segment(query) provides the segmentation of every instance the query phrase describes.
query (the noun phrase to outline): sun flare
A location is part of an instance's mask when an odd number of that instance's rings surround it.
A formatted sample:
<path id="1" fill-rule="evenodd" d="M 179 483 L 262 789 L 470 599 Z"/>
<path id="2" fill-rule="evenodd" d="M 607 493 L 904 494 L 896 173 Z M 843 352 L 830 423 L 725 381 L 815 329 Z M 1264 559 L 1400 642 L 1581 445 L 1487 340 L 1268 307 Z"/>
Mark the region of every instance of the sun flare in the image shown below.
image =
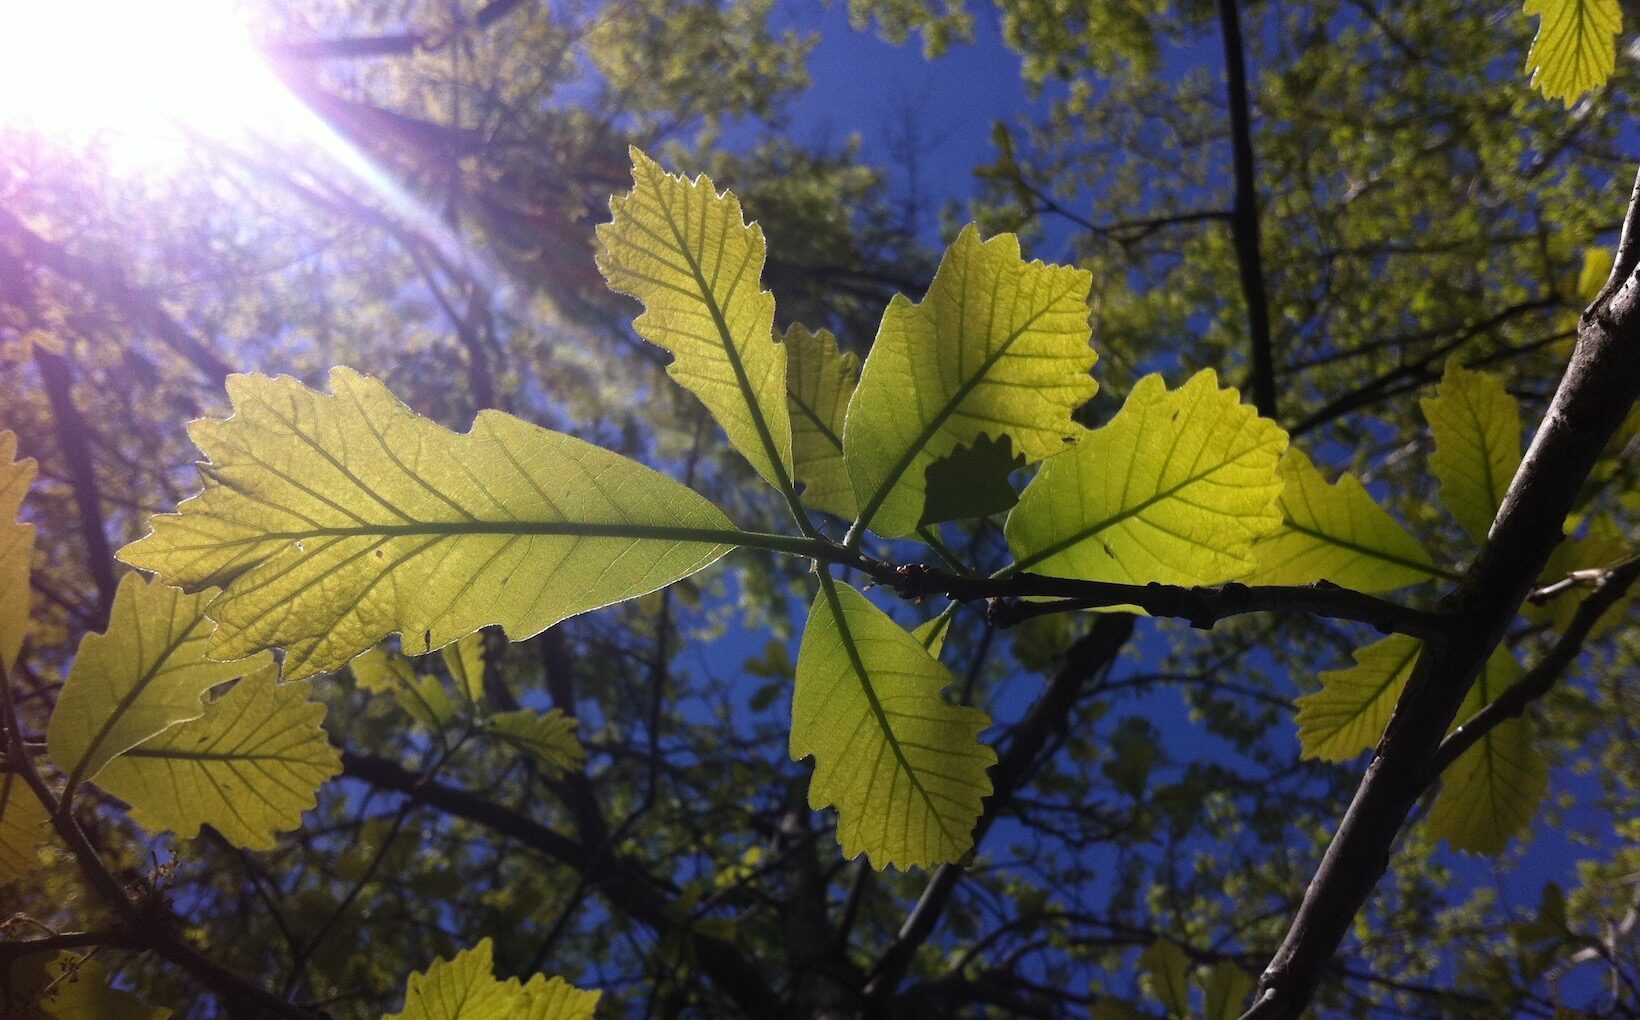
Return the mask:
<path id="1" fill-rule="evenodd" d="M 0 4 L 0 129 L 80 143 L 99 138 L 135 155 L 170 148 L 184 133 L 229 134 L 280 116 L 293 101 L 263 61 L 229 0 L 161 0 L 137 4 L 126 0 L 49 0 Z"/>

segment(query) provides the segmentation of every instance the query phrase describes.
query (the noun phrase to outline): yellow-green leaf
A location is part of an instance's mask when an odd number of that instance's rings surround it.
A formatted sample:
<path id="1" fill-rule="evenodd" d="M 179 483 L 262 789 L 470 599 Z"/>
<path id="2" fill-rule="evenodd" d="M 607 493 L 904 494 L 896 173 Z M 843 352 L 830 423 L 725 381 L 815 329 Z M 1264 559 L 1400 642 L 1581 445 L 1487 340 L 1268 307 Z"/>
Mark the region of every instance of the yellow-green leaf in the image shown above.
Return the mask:
<path id="1" fill-rule="evenodd" d="M 847 407 L 859 377 L 858 357 L 851 352 L 839 352 L 834 336 L 825 329 L 813 333 L 799 324 L 790 325 L 783 342 L 788 352 L 787 394 L 791 420 L 792 448 L 796 480 L 804 485 L 802 500 L 805 505 L 850 519 L 858 512 L 853 489 L 843 458 L 843 437 Z"/>
<path id="2" fill-rule="evenodd" d="M 697 395 L 724 427 L 731 442 L 769 482 L 784 490 L 790 488 L 792 457 L 791 425 L 787 407 L 787 351 L 773 337 L 774 298 L 759 285 L 767 250 L 760 226 L 745 223 L 739 202 L 730 192 L 718 193 L 708 178 L 671 175 L 638 149 L 632 148 L 634 190 L 611 200 L 612 222 L 597 226 L 598 263 L 611 289 L 639 299 L 646 309 L 633 323 L 639 335 L 676 355 L 667 369 L 672 378 Z"/>
<path id="3" fill-rule="evenodd" d="M 1524 14 L 1540 16 L 1538 31 L 1528 55 L 1526 69 L 1532 76 L 1532 84 L 1548 99 L 1561 99 L 1568 108 L 1586 93 L 1602 86 L 1614 71 L 1617 51 L 1616 36 L 1622 31 L 1622 13 L 1618 0 L 1525 0 Z"/>
<path id="4" fill-rule="evenodd" d="M 918 625 L 910 632 L 931 657 L 939 660 L 954 613 L 947 611 Z"/>
<path id="5" fill-rule="evenodd" d="M 1440 485 L 1440 499 L 1465 531 L 1477 541 L 1484 541 L 1521 460 L 1521 423 L 1518 402 L 1506 392 L 1499 377 L 1488 373 L 1470 371 L 1450 361 L 1434 396 L 1420 401 L 1435 441 L 1435 449 L 1428 462 Z"/>
<path id="6" fill-rule="evenodd" d="M 1189 958 L 1179 946 L 1166 938 L 1158 938 L 1140 955 L 1139 964 L 1147 973 L 1149 994 L 1162 1003 L 1169 1017 L 1184 1020 L 1190 1016 L 1188 976 Z"/>
<path id="7" fill-rule="evenodd" d="M 407 657 L 378 645 L 365 650 L 351 660 L 348 666 L 359 688 L 374 694 L 395 693 L 403 687 L 415 684 L 418 678 L 413 665 Z"/>
<path id="8" fill-rule="evenodd" d="M 579 440 L 495 411 L 481 411 L 469 433 L 457 434 L 409 411 L 379 381 L 336 368 L 327 396 L 286 377 L 233 376 L 227 384 L 236 412 L 231 419 L 194 421 L 189 433 L 208 458 L 204 490 L 170 514 L 154 517 L 151 535 L 121 550 L 120 558 L 185 588 L 225 587 L 209 608 L 217 624 L 210 652 L 224 658 L 282 645 L 286 675 L 296 679 L 336 668 L 394 631 L 403 633 L 406 647 L 429 652 L 491 623 L 520 640 L 572 615 L 653 591 L 708 565 L 729 550 L 737 534 L 722 513 L 695 492 L 648 468 Z"/>
<path id="9" fill-rule="evenodd" d="M 484 696 L 485 640 L 482 632 L 475 632 L 442 649 L 442 658 L 458 689 L 470 703 L 478 703 Z"/>
<path id="10" fill-rule="evenodd" d="M 35 476 L 36 464 L 32 459 L 14 460 L 16 453 L 16 435 L 8 431 L 0 431 L 0 672 L 9 672 L 14 665 L 28 630 L 30 605 L 29 570 L 34 537 L 34 526 L 16 522 L 22 502 Z"/>
<path id="11" fill-rule="evenodd" d="M 847 858 L 866 852 L 876 868 L 925 866 L 957 860 L 972 847 L 972 830 L 991 787 L 986 773 L 996 754 L 976 738 L 990 721 L 981 711 L 947 703 L 939 692 L 953 681 L 950 673 L 912 636 L 858 592 L 821 573 L 821 587 L 803 635 L 796 672 L 790 752 L 794 761 L 811 755 L 816 759 L 808 797 L 813 808 L 838 808 L 838 837 Z"/>
<path id="12" fill-rule="evenodd" d="M 585 762 L 587 752 L 573 733 L 579 721 L 555 708 L 543 713 L 523 709 L 495 714 L 486 720 L 485 727 L 504 743 L 536 759 L 554 773 L 578 770 Z"/>
<path id="13" fill-rule="evenodd" d="M 1522 716 L 1508 719 L 1491 729 L 1442 773 L 1440 789 L 1429 814 L 1429 832 L 1432 838 L 1444 838 L 1455 849 L 1490 855 L 1501 854 L 1512 837 L 1528 827 L 1548 786 L 1548 763 L 1533 743 L 1530 720 Z M 1520 669 L 1509 650 L 1501 645 L 1494 653 L 1466 697 L 1455 722 L 1461 724 L 1499 696 L 1520 677 Z"/>
<path id="14" fill-rule="evenodd" d="M 1321 689 L 1297 699 L 1297 722 L 1304 758 L 1338 762 L 1348 760 L 1360 752 L 1374 747 L 1379 741 L 1421 650 L 1421 641 L 1396 633 L 1356 651 L 1352 667 L 1320 673 Z"/>
<path id="15" fill-rule="evenodd" d="M 1436 566 L 1423 546 L 1381 507 L 1354 476 L 1346 474 L 1330 486 L 1302 451 L 1290 447 L 1277 468 L 1284 487 L 1278 504 L 1284 517 L 1281 527 L 1253 545 L 1257 568 L 1245 579 L 1249 584 L 1300 585 L 1322 580 L 1363 592 L 1384 592 L 1451 574 Z"/>
<path id="16" fill-rule="evenodd" d="M 1212 585 L 1242 577 L 1255 567 L 1251 544 L 1281 526 L 1276 501 L 1282 486 L 1275 467 L 1288 442 L 1285 432 L 1240 402 L 1235 389 L 1219 389 L 1215 373 L 1205 369 L 1171 392 L 1157 374 L 1141 378 L 1112 422 L 1086 436 L 1072 451 L 1045 463 L 1006 522 L 1005 532 L 1019 568 L 1060 576 L 1112 582 Z"/>
<path id="17" fill-rule="evenodd" d="M 37 1012 L 23 1011 L 21 1017 L 39 1016 L 53 1020 L 165 1020 L 172 1015 L 172 1010 L 147 1006 L 135 995 L 112 986 L 107 970 L 95 960 L 69 953 L 23 955 L 10 965 L 10 993 L 16 1001 L 34 1005 Z"/>
<path id="18" fill-rule="evenodd" d="M 964 228 L 944 257 L 925 299 L 916 305 L 898 294 L 889 304 L 849 408 L 844 433 L 845 459 L 861 509 L 860 523 L 889 538 L 911 533 L 923 515 L 927 467 L 980 436 L 1010 437 L 1014 451 L 1034 463 L 1063 451 L 1083 433 L 1070 414 L 1096 392 L 1087 302 L 1092 276 L 1084 270 L 1023 261 L 1016 236 L 1004 233 L 982 243 L 975 227 Z"/>
<path id="19" fill-rule="evenodd" d="M 439 678 L 429 674 L 418 673 L 409 658 L 379 645 L 365 651 L 350 661 L 349 667 L 359 688 L 375 694 L 390 694 L 403 710 L 415 720 L 442 738 L 443 732 L 460 714 Z M 450 662 L 452 649 L 476 637 L 476 633 L 444 649 L 446 664 Z"/>
<path id="20" fill-rule="evenodd" d="M 40 852 L 49 839 L 49 814 L 34 793 L 16 772 L 0 773 L 0 887 L 39 867 L 41 863 Z"/>
<path id="21" fill-rule="evenodd" d="M 279 685 L 272 665 L 245 679 L 207 706 L 200 718 L 174 726 L 110 761 L 95 779 L 99 786 L 130 804 L 134 820 L 150 830 L 167 830 L 186 838 L 195 836 L 202 824 L 209 824 L 233 845 L 251 849 L 271 849 L 276 833 L 299 828 L 303 812 L 315 806 L 318 786 L 338 773 L 341 759 L 321 728 L 325 706 L 309 700 L 310 686 L 306 681 Z"/>
<path id="22" fill-rule="evenodd" d="M 50 759 L 75 780 L 92 778 L 112 759 L 176 724 L 200 717 L 204 711 L 202 696 L 213 687 L 258 670 L 272 659 L 253 650 L 223 656 L 221 661 L 207 657 L 207 647 L 213 627 L 203 612 L 215 593 L 209 589 L 192 595 L 129 573 L 119 582 L 106 633 L 87 635 L 81 643 L 49 723 L 47 742 Z"/>
<path id="23" fill-rule="evenodd" d="M 536 975 L 526 985 L 513 978 L 502 981 L 493 976 L 493 946 L 487 937 L 472 948 L 458 953 L 453 959 L 436 961 L 425 971 L 410 975 L 403 1010 L 383 1020 L 592 1020 L 600 992 L 578 990 L 559 979 Z"/>
<path id="24" fill-rule="evenodd" d="M 1233 961 L 1225 960 L 1213 965 L 1206 973 L 1202 981 L 1205 996 L 1203 1020 L 1237 1020 L 1242 1014 L 1255 988 L 1255 979 Z"/>

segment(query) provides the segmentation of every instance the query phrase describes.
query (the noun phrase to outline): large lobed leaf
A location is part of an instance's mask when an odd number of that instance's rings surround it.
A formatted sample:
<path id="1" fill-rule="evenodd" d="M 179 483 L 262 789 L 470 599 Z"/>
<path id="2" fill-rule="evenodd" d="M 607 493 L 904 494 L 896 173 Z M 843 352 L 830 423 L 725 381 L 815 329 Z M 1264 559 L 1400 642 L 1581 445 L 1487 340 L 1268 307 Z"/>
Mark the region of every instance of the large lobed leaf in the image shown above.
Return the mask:
<path id="1" fill-rule="evenodd" d="M 787 395 L 791 419 L 793 460 L 796 479 L 804 485 L 802 499 L 807 506 L 852 519 L 858 508 L 843 456 L 843 437 L 847 408 L 859 377 L 858 358 L 852 353 L 839 351 L 835 338 L 827 329 L 814 332 L 799 324 L 790 325 L 783 341 L 788 353 Z"/>
<path id="2" fill-rule="evenodd" d="M 1253 553 L 1258 565 L 1246 579 L 1251 584 L 1300 585 L 1322 580 L 1363 592 L 1384 592 L 1451 574 L 1436 566 L 1423 546 L 1378 504 L 1354 476 L 1346 474 L 1330 486 L 1301 450 L 1289 448 L 1277 468 L 1284 487 L 1278 504 L 1284 517 L 1280 528 L 1254 544 Z"/>
<path id="3" fill-rule="evenodd" d="M 1615 36 L 1622 30 L 1622 12 L 1618 0 L 1525 0 L 1524 14 L 1540 16 L 1538 31 L 1527 58 L 1527 70 L 1532 76 L 1532 83 L 1548 99 L 1561 99 L 1568 108 L 1586 93 L 1600 87 L 1609 79 L 1615 68 L 1617 49 Z"/>
<path id="4" fill-rule="evenodd" d="M 1521 424 L 1518 402 L 1506 392 L 1498 376 L 1466 370 L 1450 361 L 1434 396 L 1421 399 L 1421 405 L 1434 438 L 1435 448 L 1428 462 L 1440 485 L 1440 499 L 1465 531 L 1477 541 L 1484 541 L 1510 484 L 1521 462 Z"/>
<path id="5" fill-rule="evenodd" d="M 576 989 L 560 978 L 535 974 L 527 984 L 513 978 L 501 982 L 493 976 L 493 945 L 488 937 L 449 960 L 438 959 L 425 971 L 410 975 L 403 1010 L 383 1020 L 591 1020 L 601 992 Z"/>
<path id="6" fill-rule="evenodd" d="M 275 833 L 299 828 L 302 813 L 315 806 L 317 787 L 340 771 L 340 757 L 321 728 L 326 707 L 307 699 L 311 687 L 306 681 L 279 685 L 272 665 L 245 679 L 205 708 L 203 716 L 170 728 L 110 761 L 96 777 L 97 785 L 131 804 L 134 821 L 152 830 L 168 830 L 186 838 L 196 835 L 202 824 L 209 824 L 236 847 L 271 849 Z"/>
<path id="7" fill-rule="evenodd" d="M 612 222 L 597 226 L 598 264 L 611 288 L 639 299 L 646 309 L 633 323 L 639 335 L 676 355 L 668 374 L 699 397 L 725 429 L 731 441 L 768 482 L 789 490 L 792 467 L 792 437 L 787 405 L 787 350 L 773 338 L 774 298 L 759 286 L 767 250 L 760 226 L 745 223 L 740 205 L 733 193 L 719 193 L 703 175 L 692 180 L 666 173 L 653 159 L 632 148 L 634 190 L 611 200 Z"/>
<path id="8" fill-rule="evenodd" d="M 203 695 L 212 688 L 255 671 L 272 661 L 268 654 L 232 653 L 219 660 L 206 656 L 213 626 L 203 613 L 215 592 L 209 589 L 193 594 L 127 573 L 117 589 L 106 632 L 84 637 L 60 694 L 48 727 L 47 748 L 52 761 L 75 780 L 94 778 L 110 760 L 178 723 L 199 718 L 204 713 Z"/>
<path id="9" fill-rule="evenodd" d="M 1534 745 L 1528 717 L 1509 718 L 1490 730 L 1442 773 L 1440 789 L 1428 817 L 1431 838 L 1444 838 L 1455 849 L 1490 855 L 1502 854 L 1510 839 L 1528 827 L 1548 786 L 1548 764 Z M 1520 676 L 1520 668 L 1507 647 L 1497 647 L 1460 709 L 1455 723 L 1462 723 L 1502 694 Z"/>
<path id="10" fill-rule="evenodd" d="M 980 710 L 948 704 L 939 692 L 953 681 L 950 672 L 925 650 L 923 644 L 852 588 L 821 574 L 821 589 L 805 627 L 796 671 L 790 749 L 793 761 L 812 755 L 816 759 L 808 797 L 813 808 L 835 806 L 839 812 L 838 837 L 849 859 L 865 851 L 875 866 L 924 867 L 957 860 L 972 846 L 972 830 L 991 787 L 986 771 L 996 761 L 994 752 L 976 739 L 990 721 Z"/>
<path id="11" fill-rule="evenodd" d="M 336 668 L 394 631 L 419 650 L 438 648 L 488 624 L 501 624 L 515 640 L 534 634 L 568 616 L 650 592 L 709 565 L 730 548 L 737 534 L 723 514 L 695 492 L 642 465 L 581 441 L 494 411 L 480 412 L 468 434 L 457 434 L 413 413 L 377 381 L 341 367 L 331 373 L 332 394 L 319 393 L 288 377 L 231 376 L 232 418 L 194 422 L 189 433 L 207 457 L 204 490 L 170 514 L 154 517 L 151 535 L 121 550 L 120 558 L 187 590 L 222 585 L 209 610 L 217 625 L 209 647 L 221 659 L 284 646 L 286 675 L 295 679 Z"/>
<path id="12" fill-rule="evenodd" d="M 28 629 L 30 601 L 29 573 L 34 537 L 34 527 L 17 521 L 23 500 L 36 474 L 36 462 L 31 459 L 15 460 L 17 441 L 14 433 L 0 430 L 0 672 L 9 672 L 16 662 Z"/>
<path id="13" fill-rule="evenodd" d="M 1025 491 L 1004 528 L 1018 567 L 1060 576 L 1110 582 L 1212 585 L 1242 577 L 1255 567 L 1251 544 L 1281 526 L 1276 501 L 1282 486 L 1275 467 L 1288 442 L 1285 432 L 1243 404 L 1234 389 L 1220 389 L 1213 371 L 1205 369 L 1171 392 L 1157 374 L 1142 378 L 1111 423 L 1088 434 L 1072 451 L 1048 461 Z"/>
<path id="14" fill-rule="evenodd" d="M 864 525 L 889 538 L 911 533 L 922 518 L 928 465 L 985 435 L 1010 438 L 1013 450 L 1033 463 L 1060 453 L 1083 433 L 1070 414 L 1096 392 L 1087 305 L 1092 276 L 1084 270 L 1023 261 L 1016 236 L 1004 233 L 982 243 L 975 227 L 965 228 L 947 252 L 922 303 L 914 304 L 898 294 L 889 304 L 848 409 L 843 450 Z"/>

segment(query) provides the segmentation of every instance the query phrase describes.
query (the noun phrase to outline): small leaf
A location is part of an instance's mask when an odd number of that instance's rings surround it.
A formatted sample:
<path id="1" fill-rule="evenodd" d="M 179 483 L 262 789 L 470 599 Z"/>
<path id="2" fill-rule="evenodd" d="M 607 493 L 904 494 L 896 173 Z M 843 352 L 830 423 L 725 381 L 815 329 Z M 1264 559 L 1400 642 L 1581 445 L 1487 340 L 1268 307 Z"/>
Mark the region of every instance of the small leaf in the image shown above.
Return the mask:
<path id="1" fill-rule="evenodd" d="M 848 519 L 857 513 L 856 499 L 843 458 L 843 436 L 847 407 L 859 377 L 858 357 L 851 352 L 840 353 L 834 336 L 825 329 L 815 333 L 796 323 L 788 328 L 783 342 L 788 352 L 787 396 L 791 422 L 795 478 L 804 485 L 802 496 L 803 504 Z"/>
<path id="2" fill-rule="evenodd" d="M 325 706 L 309 700 L 309 683 L 276 684 L 276 669 L 272 665 L 243 680 L 208 706 L 200 718 L 174 726 L 112 760 L 97 776 L 96 784 L 131 805 L 133 818 L 150 831 L 167 830 L 189 839 L 197 834 L 202 823 L 211 825 L 232 845 L 252 849 L 270 849 L 276 833 L 299 828 L 303 812 L 315 806 L 317 788 L 340 771 L 340 757 L 321 728 Z"/>
<path id="3" fill-rule="evenodd" d="M 1058 576 L 1110 582 L 1212 585 L 1239 578 L 1255 567 L 1250 544 L 1281 526 L 1276 501 L 1282 486 L 1275 467 L 1288 442 L 1284 431 L 1241 403 L 1235 389 L 1218 389 L 1216 374 L 1207 369 L 1170 392 L 1157 374 L 1141 378 L 1112 422 L 1088 434 L 1071 452 L 1047 462 L 1025 491 L 1004 529 L 1018 567 Z"/>
<path id="4" fill-rule="evenodd" d="M 591 1020 L 601 992 L 578 990 L 561 979 L 537 974 L 526 985 L 513 978 L 502 982 L 493 976 L 492 941 L 487 937 L 472 948 L 458 953 L 452 960 L 437 960 L 424 972 L 412 974 L 408 982 L 404 1010 L 383 1020 Z"/>
<path id="5" fill-rule="evenodd" d="M 208 590 L 192 595 L 129 573 L 119 582 L 106 633 L 87 635 L 81 643 L 50 720 L 46 742 L 52 762 L 76 780 L 93 778 L 111 759 L 176 724 L 201 717 L 204 711 L 202 696 L 213 687 L 256 671 L 272 660 L 266 653 L 227 657 L 222 662 L 206 656 L 213 624 L 203 613 L 215 592 Z"/>
<path id="6" fill-rule="evenodd" d="M 1019 496 L 1009 481 L 1009 474 L 1026 466 L 1026 459 L 1013 453 L 1011 439 L 1005 435 L 997 439 L 981 433 L 972 443 L 958 446 L 948 455 L 929 464 L 926 471 L 926 496 L 920 527 L 948 521 L 981 518 L 1006 512 L 1018 503 Z"/>
<path id="7" fill-rule="evenodd" d="M 1255 980 L 1246 971 L 1231 961 L 1226 960 L 1215 964 L 1207 971 L 1202 983 L 1205 994 L 1204 1020 L 1235 1020 L 1242 1015 L 1255 988 Z"/>
<path id="8" fill-rule="evenodd" d="M 16 772 L 0 772 L 0 887 L 41 866 L 40 851 L 47 843 L 50 835 L 49 814 L 34 793 Z"/>
<path id="9" fill-rule="evenodd" d="M 481 411 L 468 434 L 456 434 L 414 414 L 374 379 L 340 368 L 331 373 L 332 395 L 318 393 L 287 377 L 232 376 L 227 385 L 236 411 L 232 419 L 194 421 L 189 433 L 209 458 L 204 490 L 170 514 L 155 516 L 150 535 L 120 551 L 121 559 L 188 589 L 224 585 L 209 611 L 217 622 L 210 653 L 223 659 L 282 645 L 286 675 L 295 679 L 334 669 L 396 630 L 405 635 L 405 648 L 431 651 L 489 624 L 499 624 L 517 641 L 569 616 L 654 591 L 711 564 L 731 547 L 737 534 L 723 514 L 694 491 L 636 462 L 499 412 Z"/>
<path id="10" fill-rule="evenodd" d="M 928 654 L 934 659 L 939 660 L 954 614 L 947 612 L 941 614 L 916 626 L 911 632 Z"/>
<path id="11" fill-rule="evenodd" d="M 351 660 L 348 666 L 359 688 L 373 694 L 396 693 L 401 687 L 416 684 L 417 676 L 413 665 L 407 657 L 378 645 L 365 650 Z"/>
<path id="12" fill-rule="evenodd" d="M 1346 474 L 1330 487 L 1303 452 L 1290 447 L 1277 468 L 1284 485 L 1279 503 L 1283 517 L 1282 527 L 1254 544 L 1253 552 L 1259 566 L 1245 579 L 1249 584 L 1300 585 L 1322 580 L 1363 592 L 1383 592 L 1451 574 L 1436 567 L 1422 545 L 1374 501 L 1356 477 Z"/>
<path id="13" fill-rule="evenodd" d="M 23 955 L 9 965 L 10 994 L 19 1002 L 37 1004 L 38 1015 L 24 1009 L 22 1017 L 39 1015 L 50 1020 L 165 1020 L 172 1015 L 172 1010 L 147 1006 L 135 995 L 112 986 L 108 971 L 95 960 L 69 953 Z"/>
<path id="14" fill-rule="evenodd" d="M 9 673 L 15 664 L 29 627 L 31 596 L 29 581 L 30 562 L 34 538 L 34 527 L 28 524 L 16 523 L 24 497 L 35 476 L 36 464 L 33 459 L 14 460 L 16 452 L 16 435 L 8 431 L 0 431 L 0 672 Z"/>
<path id="15" fill-rule="evenodd" d="M 916 305 L 899 295 L 890 302 L 850 403 L 844 434 L 845 458 L 861 508 L 861 523 L 887 538 L 908 534 L 923 517 L 927 467 L 983 434 L 1010 437 L 1017 452 L 1033 463 L 1060 453 L 1083 432 L 1070 415 L 1098 389 L 1089 373 L 1097 357 L 1090 346 L 1087 301 L 1092 275 L 1083 270 L 1023 261 L 1016 236 L 1004 233 L 982 243 L 974 226 L 964 228 L 943 259 L 925 299 Z"/>
<path id="16" fill-rule="evenodd" d="M 1547 762 L 1533 743 L 1529 718 L 1523 716 L 1506 720 L 1493 728 L 1446 769 L 1428 821 L 1431 838 L 1445 838 L 1454 849 L 1489 855 L 1501 854 L 1512 837 L 1528 827 L 1548 786 Z M 1520 676 L 1520 669 L 1507 647 L 1498 647 L 1466 697 L 1455 721 L 1460 725 L 1504 692 Z"/>
<path id="17" fill-rule="evenodd" d="M 442 658 L 457 688 L 469 703 L 476 704 L 484 697 L 485 641 L 483 632 L 475 632 L 442 649 Z"/>
<path id="18" fill-rule="evenodd" d="M 857 591 L 821 573 L 821 587 L 802 637 L 795 683 L 790 750 L 793 761 L 812 755 L 816 761 L 808 798 L 813 808 L 838 807 L 838 837 L 847 858 L 866 852 L 876 868 L 925 866 L 957 860 L 972 847 L 972 830 L 991 787 L 986 771 L 996 760 L 994 752 L 976 739 L 990 720 L 976 709 L 950 705 L 939 694 L 954 678 L 919 642 Z"/>
<path id="19" fill-rule="evenodd" d="M 1521 423 L 1518 402 L 1506 392 L 1498 376 L 1466 370 L 1453 361 L 1449 363 L 1434 396 L 1420 401 L 1435 441 L 1435 450 L 1428 462 L 1440 485 L 1440 500 L 1475 541 L 1485 541 L 1509 485 L 1521 462 Z"/>
<path id="20" fill-rule="evenodd" d="M 1188 972 L 1190 959 L 1179 946 L 1166 938 L 1158 938 L 1140 955 L 1139 964 L 1147 973 L 1149 980 L 1149 994 L 1162 1003 L 1169 1016 L 1186 1020 L 1190 1015 Z"/>
<path id="21" fill-rule="evenodd" d="M 765 259 L 765 238 L 759 225 L 745 223 L 739 201 L 730 193 L 719 194 L 704 175 L 691 180 L 668 173 L 637 148 L 630 149 L 635 187 L 628 195 L 611 198 L 612 222 L 597 226 L 598 264 L 612 289 L 639 299 L 646 308 L 633 324 L 640 336 L 676 355 L 667 373 L 698 396 L 723 426 L 731 442 L 770 483 L 783 490 L 791 489 L 792 437 L 787 402 L 787 350 L 773 338 L 774 298 L 759 286 Z"/>
<path id="22" fill-rule="evenodd" d="M 1321 690 L 1298 698 L 1297 724 L 1304 758 L 1340 762 L 1377 745 L 1416 662 L 1422 646 L 1419 640 L 1397 633 L 1356 651 L 1353 667 L 1321 673 Z"/>
<path id="23" fill-rule="evenodd" d="M 540 714 L 527 709 L 495 714 L 486 720 L 486 728 L 504 743 L 534 758 L 554 774 L 578 770 L 585 764 L 586 752 L 574 733 L 579 721 L 555 708 Z"/>
<path id="24" fill-rule="evenodd" d="M 1568 108 L 1585 94 L 1605 84 L 1613 72 L 1616 60 L 1616 36 L 1622 31 L 1622 12 L 1618 0 L 1525 0 L 1524 14 L 1540 16 L 1538 31 L 1527 58 L 1526 71 L 1532 75 L 1532 83 L 1546 98 L 1562 100 Z"/>

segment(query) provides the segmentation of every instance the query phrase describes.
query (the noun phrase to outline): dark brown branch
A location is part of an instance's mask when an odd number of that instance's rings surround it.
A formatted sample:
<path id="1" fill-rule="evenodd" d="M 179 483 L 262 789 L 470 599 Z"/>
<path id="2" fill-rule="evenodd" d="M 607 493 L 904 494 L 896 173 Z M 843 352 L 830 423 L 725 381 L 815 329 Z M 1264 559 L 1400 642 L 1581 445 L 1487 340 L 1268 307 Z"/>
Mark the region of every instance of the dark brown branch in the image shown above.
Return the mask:
<path id="1" fill-rule="evenodd" d="M 469 20 L 457 24 L 454 29 L 438 33 L 410 32 L 392 34 L 309 40 L 298 42 L 274 42 L 263 45 L 264 52 L 277 59 L 303 60 L 351 59 L 406 55 L 419 52 L 432 52 L 449 45 L 466 29 L 483 31 L 525 4 L 525 0 L 491 0 Z"/>
<path id="2" fill-rule="evenodd" d="M 1436 757 L 1436 770 L 1443 771 L 1494 727 L 1508 719 L 1520 716 L 1531 703 L 1545 696 L 1581 652 L 1584 642 L 1601 616 L 1620 600 L 1640 577 L 1640 557 L 1603 571 L 1592 593 L 1580 603 L 1565 631 L 1542 659 L 1493 701 L 1450 733 L 1441 744 Z"/>
<path id="3" fill-rule="evenodd" d="M 74 497 L 87 569 L 98 590 L 99 603 L 95 621 L 98 627 L 105 626 L 112 606 L 117 584 L 111 547 L 107 536 L 100 491 L 87 439 L 88 427 L 73 400 L 71 366 L 66 355 L 49 352 L 43 346 L 35 345 L 34 358 L 51 408 L 58 451 Z"/>
<path id="4" fill-rule="evenodd" d="M 1228 617 L 1258 612 L 1300 612 L 1322 617 L 1366 623 L 1385 633 L 1402 633 L 1424 638 L 1440 633 L 1449 623 L 1440 614 L 1412 608 L 1321 581 L 1312 585 L 1253 586 L 1231 583 L 1219 586 L 1190 588 L 1156 583 L 1141 585 L 1051 577 L 1024 572 L 998 577 L 961 576 L 921 564 L 898 566 L 872 561 L 862 567 L 878 581 L 892 587 L 904 597 L 919 598 L 940 594 L 959 602 L 991 599 L 990 618 L 1001 627 L 1044 613 L 1132 605 L 1153 616 L 1183 619 L 1203 630 Z M 1042 608 L 1005 601 L 1026 598 L 1058 599 Z"/>
<path id="5" fill-rule="evenodd" d="M 1639 181 L 1628 209 L 1619 261 L 1602 299 L 1584 313 L 1572 359 L 1475 562 L 1440 608 L 1452 618 L 1451 627 L 1426 643 L 1374 757 L 1311 882 L 1284 941 L 1261 977 L 1258 998 L 1243 1020 L 1298 1020 L 1353 920 L 1388 866 L 1391 849 L 1414 804 L 1437 775 L 1438 750 L 1471 685 L 1505 632 L 1562 535 L 1562 525 L 1592 467 L 1640 395 L 1640 276 L 1633 228 L 1640 215 Z"/>
<path id="6" fill-rule="evenodd" d="M 1274 361 L 1260 239 L 1260 228 L 1243 39 L 1236 0 L 1218 0 L 1218 12 L 1223 42 L 1235 182 L 1231 221 L 1232 235 L 1248 323 L 1250 348 L 1250 387 L 1254 404 L 1262 416 L 1277 421 L 1277 401 L 1274 378 Z"/>

